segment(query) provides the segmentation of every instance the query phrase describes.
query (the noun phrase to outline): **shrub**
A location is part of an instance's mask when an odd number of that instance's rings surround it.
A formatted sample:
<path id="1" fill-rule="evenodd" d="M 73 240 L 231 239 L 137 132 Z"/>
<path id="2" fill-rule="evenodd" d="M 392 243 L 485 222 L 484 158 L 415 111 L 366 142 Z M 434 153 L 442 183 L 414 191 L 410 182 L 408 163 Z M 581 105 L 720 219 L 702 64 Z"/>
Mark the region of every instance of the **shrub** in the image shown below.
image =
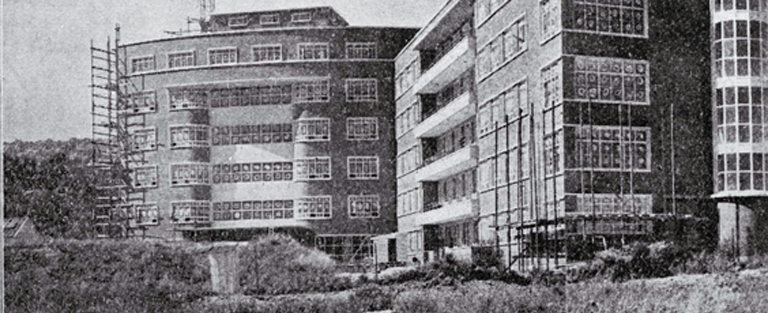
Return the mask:
<path id="1" fill-rule="evenodd" d="M 351 279 L 347 277 L 336 277 L 336 264 L 328 255 L 310 248 L 303 246 L 287 235 L 278 234 L 259 238 L 250 243 L 240 256 L 240 260 L 243 270 L 240 277 L 241 286 L 246 294 L 269 294 L 273 295 L 302 292 L 316 292 L 346 290 L 353 286 Z"/>

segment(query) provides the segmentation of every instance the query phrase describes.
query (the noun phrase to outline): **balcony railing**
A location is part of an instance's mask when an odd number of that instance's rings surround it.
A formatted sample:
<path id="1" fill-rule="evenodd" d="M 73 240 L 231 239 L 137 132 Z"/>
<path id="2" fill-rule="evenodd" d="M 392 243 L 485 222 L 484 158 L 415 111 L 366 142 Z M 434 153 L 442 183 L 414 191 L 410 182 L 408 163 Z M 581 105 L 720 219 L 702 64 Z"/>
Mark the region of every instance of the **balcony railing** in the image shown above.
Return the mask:
<path id="1" fill-rule="evenodd" d="M 421 65 L 422 73 L 427 71 L 455 46 L 465 38 L 470 35 L 472 28 L 471 21 L 466 21 L 455 31 L 444 40 L 438 44 L 431 50 L 425 50 L 421 52 L 422 56 L 421 57 L 422 62 Z"/>
<path id="2" fill-rule="evenodd" d="M 434 95 L 426 95 L 422 96 L 422 120 L 425 120 L 456 99 L 469 91 L 474 82 L 473 74 L 473 70 L 471 69 L 465 72 L 457 79 Z"/>

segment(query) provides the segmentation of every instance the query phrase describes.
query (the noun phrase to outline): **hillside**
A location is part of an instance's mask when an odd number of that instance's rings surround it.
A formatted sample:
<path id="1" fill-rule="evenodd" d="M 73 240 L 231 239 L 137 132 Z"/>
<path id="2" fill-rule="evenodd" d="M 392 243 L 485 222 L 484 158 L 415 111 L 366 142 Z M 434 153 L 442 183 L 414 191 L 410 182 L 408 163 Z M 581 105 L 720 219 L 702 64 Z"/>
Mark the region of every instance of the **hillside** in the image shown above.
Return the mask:
<path id="1" fill-rule="evenodd" d="M 90 229 L 95 192 L 93 185 L 94 174 L 88 165 L 92 153 L 90 139 L 71 139 L 67 141 L 48 140 L 32 142 L 18 141 L 4 143 L 3 159 L 4 171 L 4 215 L 10 217 L 29 216 L 37 228 L 42 234 L 53 237 L 87 238 L 91 235 Z"/>

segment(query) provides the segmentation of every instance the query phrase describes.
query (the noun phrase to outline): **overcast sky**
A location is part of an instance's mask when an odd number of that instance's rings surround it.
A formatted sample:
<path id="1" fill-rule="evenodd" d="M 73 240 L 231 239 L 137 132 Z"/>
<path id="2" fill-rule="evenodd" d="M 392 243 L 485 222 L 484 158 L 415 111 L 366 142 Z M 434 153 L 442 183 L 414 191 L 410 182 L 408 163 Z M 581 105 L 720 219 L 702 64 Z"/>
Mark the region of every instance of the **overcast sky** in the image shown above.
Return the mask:
<path id="1" fill-rule="evenodd" d="M 2 115 L 3 141 L 52 139 L 65 140 L 73 137 L 89 138 L 91 129 L 90 106 L 90 40 L 103 47 L 109 37 L 114 38 L 114 27 L 117 22 L 121 25 L 121 41 L 125 43 L 166 37 L 162 31 L 186 28 L 186 17 L 199 15 L 198 0 L 144 0 L 122 1 L 95 0 L 3 0 L 3 48 Z M 442 5 L 445 0 L 216 0 L 216 13 L 223 13 L 317 6 L 332 6 L 353 26 L 390 26 L 421 27 Z"/>

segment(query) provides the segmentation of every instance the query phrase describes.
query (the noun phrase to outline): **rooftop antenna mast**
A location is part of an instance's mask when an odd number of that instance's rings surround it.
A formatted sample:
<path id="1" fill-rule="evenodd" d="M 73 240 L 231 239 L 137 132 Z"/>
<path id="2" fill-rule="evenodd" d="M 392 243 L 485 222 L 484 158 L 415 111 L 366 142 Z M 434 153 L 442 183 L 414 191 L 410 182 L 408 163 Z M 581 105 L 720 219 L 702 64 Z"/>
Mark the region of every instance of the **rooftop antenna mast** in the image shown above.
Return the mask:
<path id="1" fill-rule="evenodd" d="M 198 3 L 199 13 L 199 17 L 195 18 L 187 17 L 187 29 L 185 30 L 180 29 L 176 31 L 164 31 L 165 33 L 176 36 L 179 36 L 193 32 L 190 25 L 196 23 L 200 25 L 200 32 L 208 32 L 209 19 L 212 12 L 213 13 L 215 9 L 215 0 L 199 0 Z"/>

